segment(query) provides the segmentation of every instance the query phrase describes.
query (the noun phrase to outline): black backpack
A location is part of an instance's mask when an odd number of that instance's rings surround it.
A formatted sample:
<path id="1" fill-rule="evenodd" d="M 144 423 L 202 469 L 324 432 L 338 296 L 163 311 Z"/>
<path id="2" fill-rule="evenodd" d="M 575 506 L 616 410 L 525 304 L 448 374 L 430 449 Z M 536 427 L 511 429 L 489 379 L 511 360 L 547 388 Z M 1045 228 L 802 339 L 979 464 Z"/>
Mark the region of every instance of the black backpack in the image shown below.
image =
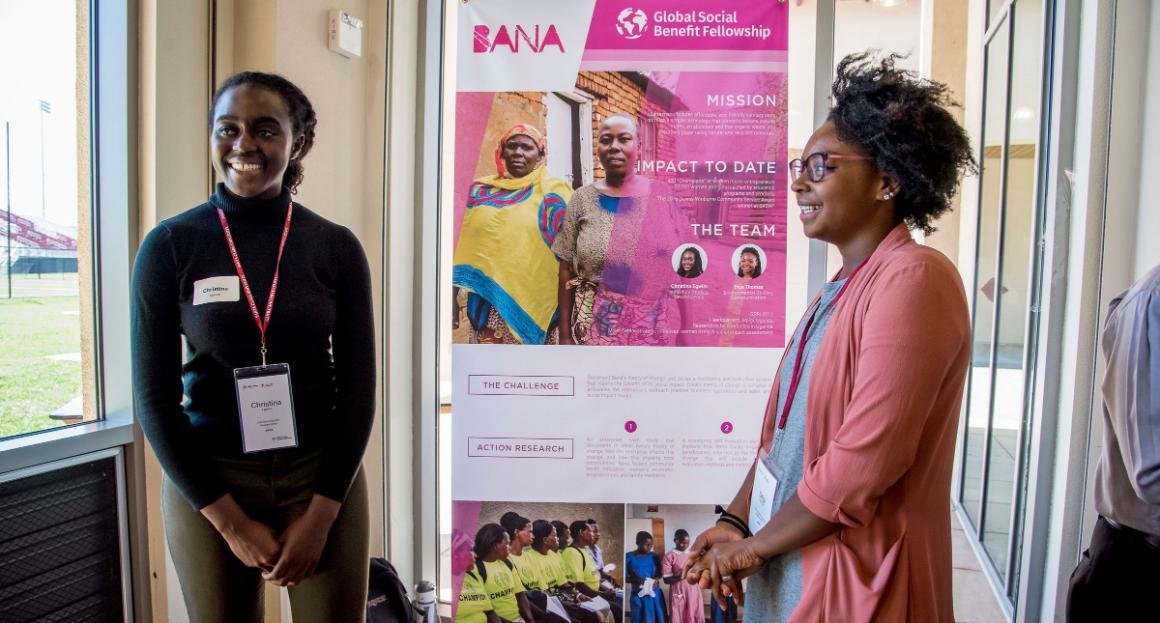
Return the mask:
<path id="1" fill-rule="evenodd" d="M 370 563 L 369 585 L 367 607 L 367 623 L 411 623 L 414 619 L 414 610 L 405 587 L 392 564 L 384 558 L 371 558 Z"/>

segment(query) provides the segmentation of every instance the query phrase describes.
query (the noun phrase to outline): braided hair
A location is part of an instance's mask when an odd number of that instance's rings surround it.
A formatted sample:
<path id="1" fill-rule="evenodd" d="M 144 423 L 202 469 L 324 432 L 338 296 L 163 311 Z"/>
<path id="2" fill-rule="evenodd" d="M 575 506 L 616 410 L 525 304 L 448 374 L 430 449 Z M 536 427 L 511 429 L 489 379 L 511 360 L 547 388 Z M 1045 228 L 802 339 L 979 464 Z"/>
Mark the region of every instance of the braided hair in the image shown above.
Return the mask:
<path id="1" fill-rule="evenodd" d="M 295 143 L 287 168 L 283 175 L 282 185 L 295 195 L 304 175 L 304 167 L 302 161 L 314 144 L 317 119 L 315 111 L 310 101 L 299 87 L 280 75 L 261 72 L 248 71 L 238 73 L 226 79 L 214 94 L 210 110 L 210 127 L 213 123 L 213 112 L 222 96 L 229 90 L 242 85 L 252 85 L 266 88 L 280 96 L 285 103 L 291 120 Z"/>

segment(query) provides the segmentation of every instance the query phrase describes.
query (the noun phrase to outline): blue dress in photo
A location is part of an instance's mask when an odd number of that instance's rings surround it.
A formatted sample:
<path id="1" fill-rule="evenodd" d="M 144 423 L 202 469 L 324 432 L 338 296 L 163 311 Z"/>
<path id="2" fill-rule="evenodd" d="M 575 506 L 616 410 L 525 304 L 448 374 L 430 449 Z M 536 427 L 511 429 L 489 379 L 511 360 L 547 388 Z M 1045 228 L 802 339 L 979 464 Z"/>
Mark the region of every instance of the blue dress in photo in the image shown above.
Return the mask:
<path id="1" fill-rule="evenodd" d="M 630 551 L 626 556 L 626 578 L 629 582 L 630 594 L 625 596 L 630 598 L 631 616 L 632 623 L 665 623 L 664 598 L 661 587 L 662 581 L 658 580 L 653 588 L 654 595 L 642 597 L 638 595 L 644 579 L 660 577 L 661 573 L 659 557 L 653 552 L 638 554 Z"/>

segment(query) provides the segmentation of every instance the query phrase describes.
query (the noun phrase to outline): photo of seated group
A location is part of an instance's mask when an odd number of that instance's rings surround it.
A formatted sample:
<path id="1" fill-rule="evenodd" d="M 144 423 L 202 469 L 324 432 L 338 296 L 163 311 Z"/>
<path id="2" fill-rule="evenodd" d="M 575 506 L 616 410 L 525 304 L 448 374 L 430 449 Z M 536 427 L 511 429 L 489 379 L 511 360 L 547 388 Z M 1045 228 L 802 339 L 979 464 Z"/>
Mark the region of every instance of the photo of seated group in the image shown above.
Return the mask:
<path id="1" fill-rule="evenodd" d="M 624 506 L 619 504 L 598 504 L 482 502 L 476 526 L 457 525 L 452 534 L 452 572 L 455 584 L 459 587 L 454 618 L 459 623 L 547 622 L 558 623 L 622 623 L 624 619 Z"/>
<path id="2" fill-rule="evenodd" d="M 741 620 L 741 607 L 730 597 L 725 611 L 713 601 L 710 591 L 691 585 L 681 577 L 689 557 L 691 544 L 701 532 L 714 526 L 717 516 L 710 505 L 664 505 L 626 504 L 626 533 L 636 546 L 625 555 L 625 594 L 626 620 L 636 623 L 734 623 Z"/>

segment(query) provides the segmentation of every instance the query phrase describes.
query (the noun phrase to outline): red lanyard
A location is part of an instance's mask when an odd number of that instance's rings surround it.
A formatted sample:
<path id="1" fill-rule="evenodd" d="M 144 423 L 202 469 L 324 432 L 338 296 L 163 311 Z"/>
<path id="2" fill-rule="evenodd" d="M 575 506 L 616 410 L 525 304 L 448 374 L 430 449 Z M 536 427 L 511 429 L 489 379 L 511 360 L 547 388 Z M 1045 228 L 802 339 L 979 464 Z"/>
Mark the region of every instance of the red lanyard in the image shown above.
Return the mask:
<path id="1" fill-rule="evenodd" d="M 217 209 L 218 214 L 233 261 L 254 320 L 260 332 L 262 365 L 266 366 L 266 332 L 269 325 L 279 279 L 280 262 L 290 228 L 293 204 L 291 200 L 288 206 L 276 262 L 275 270 L 266 306 L 264 318 L 259 315 L 257 306 L 238 254 L 226 216 L 222 209 Z"/>
<path id="2" fill-rule="evenodd" d="M 781 430 L 785 428 L 793 401 L 804 372 L 803 354 L 805 346 L 808 341 L 811 329 L 815 321 L 819 316 L 817 308 L 820 304 L 820 299 L 814 307 L 815 313 L 811 314 L 798 340 L 798 347 L 791 376 L 791 381 L 787 391 L 785 403 L 776 429 Z M 855 276 L 864 264 L 858 266 L 849 276 L 833 300 L 821 311 L 820 316 L 825 316 L 843 295 Z"/>

